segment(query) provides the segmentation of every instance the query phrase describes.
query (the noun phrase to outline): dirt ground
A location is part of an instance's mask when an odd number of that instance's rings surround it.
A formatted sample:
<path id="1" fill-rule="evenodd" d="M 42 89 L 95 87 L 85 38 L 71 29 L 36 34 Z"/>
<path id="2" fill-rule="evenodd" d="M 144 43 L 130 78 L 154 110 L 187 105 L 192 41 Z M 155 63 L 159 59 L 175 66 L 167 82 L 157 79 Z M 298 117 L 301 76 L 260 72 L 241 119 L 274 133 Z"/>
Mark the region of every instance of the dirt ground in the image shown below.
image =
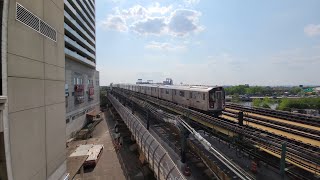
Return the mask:
<path id="1" fill-rule="evenodd" d="M 95 168 L 91 169 L 86 169 L 84 175 L 84 180 L 126 180 L 125 176 L 118 159 L 117 154 L 115 151 L 111 137 L 109 133 L 108 126 L 106 122 L 105 117 L 96 127 L 92 134 L 92 138 L 86 140 L 78 141 L 74 141 L 69 144 L 68 151 L 69 156 L 75 149 L 78 144 L 88 144 L 92 143 L 97 144 L 103 144 L 104 148 L 103 152 Z M 80 174 L 77 174 L 74 179 L 81 179 Z"/>

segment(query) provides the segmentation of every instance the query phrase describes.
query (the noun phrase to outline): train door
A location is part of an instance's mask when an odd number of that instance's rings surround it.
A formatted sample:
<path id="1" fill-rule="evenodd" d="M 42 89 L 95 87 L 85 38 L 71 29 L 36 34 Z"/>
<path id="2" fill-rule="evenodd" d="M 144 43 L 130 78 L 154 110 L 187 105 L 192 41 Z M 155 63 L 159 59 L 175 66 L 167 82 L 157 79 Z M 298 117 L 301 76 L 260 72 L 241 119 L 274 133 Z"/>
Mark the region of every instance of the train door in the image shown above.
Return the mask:
<path id="1" fill-rule="evenodd" d="M 217 98 L 216 103 L 216 109 L 220 110 L 221 108 L 222 110 L 222 105 L 223 101 L 222 103 L 223 97 L 222 99 L 223 94 L 222 96 L 222 91 L 216 91 L 216 100 Z"/>

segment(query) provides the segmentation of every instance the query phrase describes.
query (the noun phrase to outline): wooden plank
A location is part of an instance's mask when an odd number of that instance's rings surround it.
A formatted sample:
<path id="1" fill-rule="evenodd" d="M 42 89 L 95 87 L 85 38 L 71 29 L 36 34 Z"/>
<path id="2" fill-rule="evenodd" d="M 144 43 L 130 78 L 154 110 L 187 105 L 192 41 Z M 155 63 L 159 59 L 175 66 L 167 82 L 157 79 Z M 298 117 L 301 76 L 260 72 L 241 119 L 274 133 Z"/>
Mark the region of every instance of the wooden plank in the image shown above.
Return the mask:
<path id="1" fill-rule="evenodd" d="M 73 179 L 79 170 L 83 165 L 83 164 L 86 160 L 88 157 L 88 155 L 83 155 L 85 156 L 80 156 L 68 157 L 67 160 L 67 172 L 69 173 L 70 177 L 70 179 Z"/>

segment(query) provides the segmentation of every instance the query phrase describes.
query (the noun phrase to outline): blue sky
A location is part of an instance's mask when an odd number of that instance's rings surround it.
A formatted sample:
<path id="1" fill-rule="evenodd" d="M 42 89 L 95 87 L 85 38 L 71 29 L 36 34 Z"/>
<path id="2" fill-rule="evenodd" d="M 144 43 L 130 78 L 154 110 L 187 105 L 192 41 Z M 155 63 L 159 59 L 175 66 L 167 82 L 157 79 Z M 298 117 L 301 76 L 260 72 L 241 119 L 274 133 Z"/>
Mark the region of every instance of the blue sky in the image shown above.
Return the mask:
<path id="1" fill-rule="evenodd" d="M 143 0 L 96 0 L 97 42 L 97 68 L 100 72 L 100 79 L 101 85 L 107 85 L 112 82 L 134 83 L 139 78 L 146 80 L 151 79 L 158 83 L 168 77 L 172 77 L 175 83 L 221 85 L 234 85 L 247 83 L 253 85 L 279 85 L 320 84 L 319 80 L 320 72 L 320 1 L 316 0 L 303 1 L 299 0 L 275 0 L 263 1 L 245 0 L 241 1 L 237 0 L 222 1 L 210 0 L 185 0 L 175 1 L 161 0 L 157 1 Z"/>

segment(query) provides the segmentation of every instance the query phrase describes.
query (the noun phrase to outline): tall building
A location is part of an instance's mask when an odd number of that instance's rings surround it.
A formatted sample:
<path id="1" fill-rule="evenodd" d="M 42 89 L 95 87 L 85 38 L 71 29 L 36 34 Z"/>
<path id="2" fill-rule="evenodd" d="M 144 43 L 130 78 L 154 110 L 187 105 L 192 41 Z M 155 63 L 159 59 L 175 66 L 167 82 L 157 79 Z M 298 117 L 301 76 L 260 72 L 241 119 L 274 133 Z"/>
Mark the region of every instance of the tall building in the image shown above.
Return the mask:
<path id="1" fill-rule="evenodd" d="M 41 180 L 46 179 L 52 180 L 61 179 L 67 176 L 66 161 L 66 139 L 71 137 L 85 125 L 87 113 L 93 114 L 99 110 L 99 73 L 96 69 L 95 44 L 95 0 L 87 0 L 83 1 L 73 0 L 0 0 L 1 22 L 1 56 L 0 115 L 0 179 L 18 180 L 23 179 Z"/>
<path id="2" fill-rule="evenodd" d="M 60 179 L 66 176 L 66 128 L 65 117 L 66 113 L 64 93 L 66 68 L 64 46 L 64 4 L 63 0 L 0 0 L 1 20 L 1 76 L 0 99 L 0 179 L 18 180 L 27 179 L 39 180 L 48 179 Z"/>
<path id="3" fill-rule="evenodd" d="M 77 0 L 64 0 L 64 27 L 65 33 L 64 37 L 65 43 L 65 74 L 66 82 L 65 86 L 66 118 L 66 132 L 67 138 L 70 138 L 86 124 L 86 114 L 92 112 L 90 113 L 98 112 L 99 108 L 99 73 L 96 69 L 96 50 L 95 45 L 96 41 L 95 32 L 95 0 L 89 0 L 81 1 Z"/>

